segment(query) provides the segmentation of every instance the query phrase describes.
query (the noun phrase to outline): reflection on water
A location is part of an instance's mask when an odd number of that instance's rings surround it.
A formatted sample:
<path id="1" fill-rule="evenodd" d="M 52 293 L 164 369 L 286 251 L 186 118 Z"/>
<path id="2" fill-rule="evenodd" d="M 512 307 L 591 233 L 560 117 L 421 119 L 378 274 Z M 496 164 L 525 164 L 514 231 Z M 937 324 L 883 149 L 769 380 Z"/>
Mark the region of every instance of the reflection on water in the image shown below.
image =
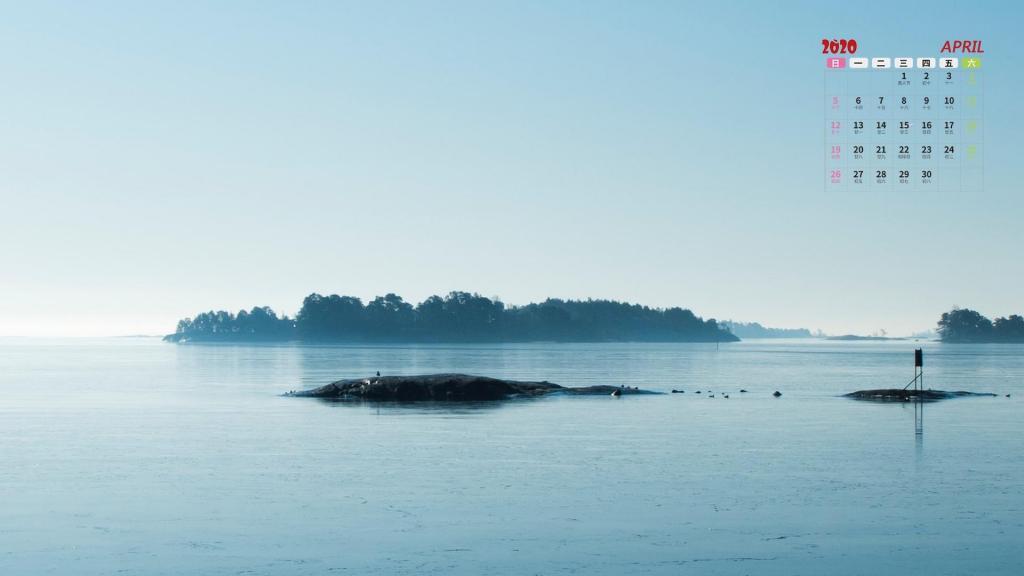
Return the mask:
<path id="1" fill-rule="evenodd" d="M 320 402 L 334 407 L 352 409 L 356 408 L 372 410 L 376 415 L 391 415 L 398 416 L 414 414 L 433 414 L 457 416 L 475 416 L 479 414 L 502 409 L 512 405 L 539 401 L 535 398 L 519 398 L 506 400 L 449 402 L 429 401 L 405 402 L 389 402 L 326 398 L 294 398 L 293 401 Z"/>
<path id="2" fill-rule="evenodd" d="M 924 408 L 925 402 L 915 402 L 915 453 L 919 464 L 924 454 L 924 426 L 923 422 L 924 416 Z"/>
<path id="3" fill-rule="evenodd" d="M 0 341 L 0 574 L 321 574 L 335 572 L 366 574 L 677 574 L 690 568 L 707 574 L 1011 574 L 1024 563 L 1024 464 L 1018 444 L 1024 429 L 1020 403 L 1024 361 L 1017 347 L 927 345 L 930 387 L 1013 393 L 1013 397 L 954 399 L 928 405 L 928 450 L 923 449 L 923 406 L 853 402 L 839 395 L 905 381 L 909 351 L 919 343 L 751 342 L 722 345 L 634 344 L 468 346 L 175 346 L 147 340 Z M 646 397 L 558 397 L 467 405 L 334 403 L 279 394 L 378 371 L 387 374 L 463 372 L 567 385 L 618 384 L 685 393 Z M 727 392 L 712 399 L 695 390 Z"/>
<path id="4" fill-rule="evenodd" d="M 924 402 L 919 400 L 912 401 L 914 405 L 915 425 L 915 434 L 918 436 L 923 436 Z"/>

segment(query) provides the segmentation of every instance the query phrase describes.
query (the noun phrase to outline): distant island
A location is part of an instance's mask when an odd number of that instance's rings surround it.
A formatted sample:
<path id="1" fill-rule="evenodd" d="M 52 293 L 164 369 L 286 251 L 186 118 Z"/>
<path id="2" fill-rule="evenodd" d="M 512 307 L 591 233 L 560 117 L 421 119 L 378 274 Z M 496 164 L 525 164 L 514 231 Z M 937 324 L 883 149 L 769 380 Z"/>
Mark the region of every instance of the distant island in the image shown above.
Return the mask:
<path id="1" fill-rule="evenodd" d="M 1011 315 L 1007 317 L 997 317 L 994 321 L 971 309 L 955 308 L 949 312 L 943 313 L 938 323 L 937 331 L 942 342 L 955 343 L 1024 343 L 1024 318 L 1019 315 Z"/>
<path id="2" fill-rule="evenodd" d="M 208 311 L 180 321 L 175 332 L 163 338 L 172 342 L 288 341 L 315 342 L 516 342 L 539 341 L 577 342 L 738 342 L 738 337 L 712 319 L 705 320 L 686 309 L 675 307 L 662 309 L 608 300 L 571 300 L 551 299 L 522 306 L 507 306 L 501 301 L 466 292 L 451 292 L 446 297 L 432 296 L 414 306 L 393 293 L 377 297 L 365 305 L 358 297 L 312 294 L 305 298 L 296 317 L 278 316 L 270 307 L 257 307 L 235 314 L 225 311 Z"/>
<path id="3" fill-rule="evenodd" d="M 868 336 L 849 334 L 846 335 L 832 336 L 826 338 L 826 340 L 839 341 L 882 341 L 903 340 L 907 340 L 907 338 L 901 337 L 874 336 Z"/>
<path id="4" fill-rule="evenodd" d="M 751 323 L 745 323 L 730 321 L 721 322 L 722 326 L 730 330 L 733 334 L 742 339 L 753 338 L 810 338 L 814 337 L 810 330 L 803 328 L 777 328 L 765 327 L 759 323 L 755 322 Z"/>

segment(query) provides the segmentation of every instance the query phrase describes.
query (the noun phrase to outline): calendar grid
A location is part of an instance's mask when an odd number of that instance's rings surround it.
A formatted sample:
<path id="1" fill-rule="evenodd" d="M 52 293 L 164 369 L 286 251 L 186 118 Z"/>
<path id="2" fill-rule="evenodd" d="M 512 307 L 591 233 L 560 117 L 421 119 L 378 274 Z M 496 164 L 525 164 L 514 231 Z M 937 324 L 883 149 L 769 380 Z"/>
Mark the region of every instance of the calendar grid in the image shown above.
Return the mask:
<path id="1" fill-rule="evenodd" d="M 983 139 L 984 131 L 982 59 L 975 55 L 959 56 L 846 57 L 831 56 L 826 59 L 823 96 L 825 107 L 824 170 L 826 190 L 887 193 L 981 191 L 984 183 Z"/>

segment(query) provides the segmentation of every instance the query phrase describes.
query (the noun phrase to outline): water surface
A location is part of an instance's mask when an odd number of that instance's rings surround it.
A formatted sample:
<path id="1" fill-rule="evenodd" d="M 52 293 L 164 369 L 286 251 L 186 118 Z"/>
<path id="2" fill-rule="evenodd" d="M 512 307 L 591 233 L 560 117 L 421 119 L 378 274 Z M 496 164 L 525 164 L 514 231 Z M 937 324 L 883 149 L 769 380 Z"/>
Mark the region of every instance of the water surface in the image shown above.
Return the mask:
<path id="1" fill-rule="evenodd" d="M 0 339 L 0 574 L 564 574 L 1016 574 L 1024 571 L 1024 454 L 1023 450 L 1024 347 L 891 342 L 755 341 L 727 344 L 536 344 L 432 346 L 209 346 L 164 344 L 154 339 L 40 340 Z M 379 371 L 388 375 L 456 371 L 571 385 L 620 384 L 687 393 L 661 396 L 557 398 L 466 406 L 378 406 L 280 397 L 280 393 Z M 857 389 L 903 385 L 913 376 L 912 349 L 924 345 L 928 387 L 998 392 L 1000 397 L 959 399 L 926 405 L 923 436 L 915 435 L 913 406 L 856 402 L 838 396 Z"/>

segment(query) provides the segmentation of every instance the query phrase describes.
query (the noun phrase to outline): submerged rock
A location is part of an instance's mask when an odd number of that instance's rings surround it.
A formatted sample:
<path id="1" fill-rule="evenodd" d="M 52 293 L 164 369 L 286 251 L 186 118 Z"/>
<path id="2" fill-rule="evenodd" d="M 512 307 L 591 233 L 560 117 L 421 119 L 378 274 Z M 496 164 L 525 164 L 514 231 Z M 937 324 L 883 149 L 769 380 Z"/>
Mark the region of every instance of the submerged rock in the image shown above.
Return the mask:
<path id="1" fill-rule="evenodd" d="M 934 401 L 960 397 L 996 397 L 995 393 L 981 393 L 962 391 L 918 390 L 890 389 L 875 389 L 852 392 L 844 395 L 845 397 L 862 400 L 889 402 L 894 401 L 902 402 L 913 401 Z"/>
<path id="2" fill-rule="evenodd" d="M 619 386 L 604 385 L 570 388 L 544 381 L 540 382 L 517 381 L 462 374 L 433 374 L 414 376 L 389 376 L 342 380 L 314 389 L 287 393 L 286 396 L 307 397 L 342 400 L 395 401 L 473 401 L 500 400 L 518 397 L 534 397 L 554 394 L 577 395 L 616 395 L 657 394 L 657 392 Z"/>
<path id="3" fill-rule="evenodd" d="M 773 396 L 777 398 L 782 396 L 781 392 L 777 391 L 776 390 L 773 394 Z"/>

